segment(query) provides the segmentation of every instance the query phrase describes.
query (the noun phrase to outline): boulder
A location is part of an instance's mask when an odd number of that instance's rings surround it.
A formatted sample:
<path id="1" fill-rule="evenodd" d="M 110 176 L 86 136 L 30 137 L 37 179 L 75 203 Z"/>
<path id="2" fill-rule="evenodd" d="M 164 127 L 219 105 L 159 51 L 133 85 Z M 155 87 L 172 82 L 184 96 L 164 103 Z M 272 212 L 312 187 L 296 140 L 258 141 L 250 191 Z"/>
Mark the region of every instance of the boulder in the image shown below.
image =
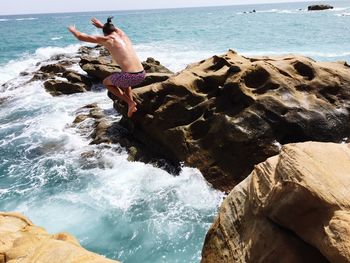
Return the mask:
<path id="1" fill-rule="evenodd" d="M 53 96 L 67 95 L 69 94 L 80 93 L 88 91 L 90 88 L 84 84 L 82 83 L 74 83 L 61 80 L 53 79 L 45 82 L 44 81 L 44 86 L 47 92 L 48 92 Z"/>
<path id="2" fill-rule="evenodd" d="M 151 57 L 150 57 L 145 60 L 147 61 L 142 62 L 142 64 L 147 74 L 148 73 L 160 73 L 169 74 L 173 74 L 173 72 L 168 69 L 164 66 L 160 64 L 160 62 Z"/>
<path id="3" fill-rule="evenodd" d="M 41 80 L 41 81 L 51 79 L 49 78 L 53 78 L 53 75 L 51 74 L 38 71 L 39 72 L 35 72 L 33 76 L 29 82 Z"/>
<path id="4" fill-rule="evenodd" d="M 83 92 L 91 90 L 93 84 L 92 79 L 69 68 L 74 64 L 74 60 L 69 60 L 63 55 L 57 55 L 57 59 L 62 59 L 54 63 L 46 64 L 41 66 L 40 69 L 35 72 L 29 82 L 34 81 L 44 81 L 44 87 L 51 95 L 56 96 L 64 94 L 70 94 Z M 58 80 L 57 77 L 62 78 Z M 61 79 L 63 78 L 67 80 Z"/>
<path id="5" fill-rule="evenodd" d="M 12 97 L 8 96 L 3 96 L 5 97 L 0 97 L 0 106 L 2 106 Z"/>
<path id="6" fill-rule="evenodd" d="M 330 5 L 324 5 L 321 4 L 317 5 L 312 5 L 308 6 L 308 11 L 318 11 L 322 10 L 333 9 L 334 7 Z"/>
<path id="7" fill-rule="evenodd" d="M 0 213 L 0 263 L 14 263 L 18 262 L 25 263 L 29 263 L 33 262 L 38 263 L 60 263 L 64 262 L 85 263 L 116 263 L 117 261 L 111 260 L 88 251 L 81 247 L 76 239 L 68 233 L 60 233 L 52 235 L 48 234 L 44 229 L 36 226 L 28 219 L 22 215 L 17 213 Z"/>
<path id="8" fill-rule="evenodd" d="M 281 145 L 289 143 L 309 141 L 340 142 L 346 137 L 350 137 L 350 69 L 342 62 L 318 62 L 306 57 L 295 55 L 276 57 L 247 58 L 239 55 L 232 50 L 221 56 L 214 56 L 206 60 L 190 65 L 183 71 L 162 82 L 135 89 L 135 99 L 138 104 L 138 110 L 131 119 L 127 118 L 125 105 L 116 100 L 114 104 L 115 109 L 123 114 L 125 126 L 135 137 L 173 162 L 183 162 L 187 165 L 199 168 L 207 180 L 216 188 L 227 191 L 240 182 L 250 173 L 255 165 L 278 153 Z"/>
<path id="9" fill-rule="evenodd" d="M 51 59 L 37 65 L 41 67 L 37 71 L 33 73 L 33 77 L 27 82 L 38 81 L 44 81 L 44 86 L 46 90 L 53 96 L 57 96 L 65 94 L 70 94 L 83 92 L 90 91 L 93 84 L 92 79 L 85 75 L 79 73 L 70 68 L 78 63 L 76 57 L 70 57 L 63 54 L 59 54 L 49 58 Z"/>
<path id="10" fill-rule="evenodd" d="M 67 79 L 69 82 L 76 83 L 83 83 L 87 86 L 87 90 L 90 90 L 92 86 L 92 82 L 90 78 L 86 76 L 76 72 L 72 71 L 67 71 L 63 73 L 63 77 Z"/>
<path id="11" fill-rule="evenodd" d="M 279 155 L 270 158 L 266 161 L 256 166 L 254 170 L 243 182 L 236 186 L 223 202 L 218 215 L 207 234 L 202 252 L 202 263 L 229 263 L 233 262 L 246 263 L 293 263 L 324 262 L 343 263 L 350 262 L 350 144 L 343 144 L 308 142 L 283 146 Z"/>
<path id="12" fill-rule="evenodd" d="M 52 63 L 54 64 L 50 64 L 42 66 L 41 66 L 39 70 L 40 72 L 56 74 L 58 73 L 62 73 L 66 71 L 66 67 L 63 65 L 59 63 Z"/>

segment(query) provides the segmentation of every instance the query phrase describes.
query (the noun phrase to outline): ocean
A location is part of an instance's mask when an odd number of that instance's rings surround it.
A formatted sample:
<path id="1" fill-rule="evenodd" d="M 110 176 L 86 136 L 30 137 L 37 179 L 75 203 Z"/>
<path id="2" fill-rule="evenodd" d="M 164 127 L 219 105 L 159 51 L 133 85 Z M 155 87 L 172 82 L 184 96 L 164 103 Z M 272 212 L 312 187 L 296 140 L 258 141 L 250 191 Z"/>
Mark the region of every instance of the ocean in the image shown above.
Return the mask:
<path id="1" fill-rule="evenodd" d="M 120 115 L 113 111 L 111 100 L 107 98 L 105 91 L 96 91 L 59 97 L 53 97 L 44 91 L 41 80 L 25 84 L 31 75 L 19 75 L 23 71 L 32 72 L 38 68 L 38 62 L 46 60 L 57 54 L 74 54 L 82 44 L 76 41 L 65 28 L 74 23 L 79 30 L 91 34 L 100 33 L 88 22 L 94 16 L 104 21 L 110 15 L 114 15 L 114 23 L 121 28 L 130 36 L 141 59 L 153 57 L 172 70 L 177 71 L 185 68 L 187 64 L 233 49 L 246 56 L 298 53 L 323 61 L 341 60 L 350 62 L 350 1 L 326 2 L 336 7 L 332 10 L 313 12 L 306 11 L 308 3 L 269 4 L 221 7 L 151 10 L 0 16 L 0 107 L 0 211 L 18 211 L 24 213 L 36 224 L 45 227 L 50 233 L 67 231 L 75 235 L 84 247 L 92 251 L 126 263 L 139 262 L 151 263 L 162 262 L 199 262 L 202 245 L 207 231 L 213 221 L 224 195 L 207 184 L 200 172 L 196 169 L 184 167 L 179 176 L 174 176 L 159 168 L 139 162 L 128 162 L 126 150 L 117 144 L 111 148 L 89 145 L 89 140 L 81 136 L 77 130 L 70 125 L 78 108 L 94 102 L 120 120 Z M 94 156 L 87 165 L 81 157 L 85 152 L 94 152 Z"/>

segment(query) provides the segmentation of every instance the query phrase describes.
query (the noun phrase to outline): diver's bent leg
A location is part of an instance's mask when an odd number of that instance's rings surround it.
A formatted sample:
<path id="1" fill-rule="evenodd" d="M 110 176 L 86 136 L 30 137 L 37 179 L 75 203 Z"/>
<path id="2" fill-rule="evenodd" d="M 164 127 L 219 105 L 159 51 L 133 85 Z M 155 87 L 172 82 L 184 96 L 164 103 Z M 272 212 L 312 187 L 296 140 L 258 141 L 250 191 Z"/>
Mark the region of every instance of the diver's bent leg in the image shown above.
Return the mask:
<path id="1" fill-rule="evenodd" d="M 110 92 L 128 104 L 128 117 L 131 117 L 134 112 L 136 112 L 137 108 L 136 109 L 136 104 L 127 94 L 127 92 L 125 92 L 121 89 L 120 88 L 113 85 L 109 78 L 106 78 L 103 82 L 103 83 L 107 88 Z"/>

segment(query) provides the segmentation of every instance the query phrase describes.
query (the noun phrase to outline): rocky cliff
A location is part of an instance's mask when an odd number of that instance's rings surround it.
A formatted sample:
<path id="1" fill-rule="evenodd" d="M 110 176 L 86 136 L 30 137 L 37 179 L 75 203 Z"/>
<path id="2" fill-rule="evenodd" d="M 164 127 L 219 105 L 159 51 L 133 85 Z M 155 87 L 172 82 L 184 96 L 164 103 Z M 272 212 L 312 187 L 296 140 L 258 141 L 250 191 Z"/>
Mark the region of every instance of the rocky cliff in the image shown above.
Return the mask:
<path id="1" fill-rule="evenodd" d="M 255 167 L 254 171 L 241 183 L 233 189 L 222 205 L 218 216 L 207 234 L 202 254 L 202 263 L 251 263 L 278 263 L 326 262 L 341 263 L 350 262 L 350 144 L 341 144 L 308 142 L 300 144 L 291 144 L 283 147 L 279 155 L 271 158 Z"/>
<path id="2" fill-rule="evenodd" d="M 339 142 L 350 135 L 350 66 L 344 62 L 318 62 L 306 57 L 291 55 L 280 57 L 247 58 L 239 55 L 233 51 L 229 51 L 226 55 L 216 56 L 188 66 L 186 69 L 165 81 L 144 87 L 135 90 L 138 109 L 131 120 L 125 117 L 122 122 L 134 136 L 148 147 L 158 151 L 163 156 L 175 162 L 181 162 L 199 168 L 205 177 L 213 186 L 222 190 L 229 191 L 249 174 L 255 165 L 278 153 L 281 145 L 288 143 L 310 141 Z M 115 100 L 115 108 L 125 116 L 126 106 Z"/>
<path id="3" fill-rule="evenodd" d="M 44 229 L 36 226 L 30 221 L 22 215 L 17 213 L 0 213 L 0 263 L 15 263 L 19 262 L 24 263 L 63 263 L 116 263 L 117 261 L 110 260 L 96 254 L 90 252 L 81 247 L 76 239 L 72 236 L 66 233 L 60 233 L 53 235 L 48 234 Z"/>

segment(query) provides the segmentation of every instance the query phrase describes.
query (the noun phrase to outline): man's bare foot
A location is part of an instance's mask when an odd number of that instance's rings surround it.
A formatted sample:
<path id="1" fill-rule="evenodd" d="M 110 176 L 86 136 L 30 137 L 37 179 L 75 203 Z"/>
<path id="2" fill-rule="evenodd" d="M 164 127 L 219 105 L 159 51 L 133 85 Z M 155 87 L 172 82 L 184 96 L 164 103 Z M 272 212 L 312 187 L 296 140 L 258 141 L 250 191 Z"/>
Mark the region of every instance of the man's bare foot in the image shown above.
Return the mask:
<path id="1" fill-rule="evenodd" d="M 128 116 L 129 118 L 132 117 L 133 113 L 137 111 L 137 107 L 136 109 L 137 104 L 134 102 L 132 104 L 131 102 L 128 106 Z"/>

